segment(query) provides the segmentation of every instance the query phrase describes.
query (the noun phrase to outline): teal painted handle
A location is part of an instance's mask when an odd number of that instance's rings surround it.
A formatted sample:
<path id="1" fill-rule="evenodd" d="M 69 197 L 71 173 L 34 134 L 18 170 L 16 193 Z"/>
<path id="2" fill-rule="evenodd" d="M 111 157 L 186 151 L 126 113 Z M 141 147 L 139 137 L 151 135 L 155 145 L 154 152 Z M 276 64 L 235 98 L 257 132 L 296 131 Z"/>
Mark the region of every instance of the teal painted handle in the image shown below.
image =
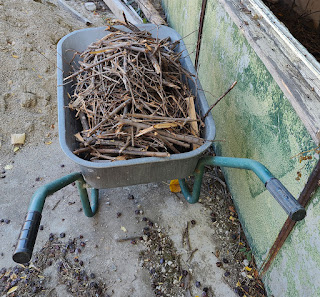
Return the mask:
<path id="1" fill-rule="evenodd" d="M 91 194 L 91 203 L 88 197 L 86 184 L 81 173 L 72 173 L 39 188 L 33 195 L 28 209 L 28 213 L 24 224 L 21 230 L 15 252 L 13 255 L 13 260 L 18 263 L 26 263 L 30 261 L 32 254 L 41 219 L 41 215 L 46 198 L 64 187 L 76 181 L 85 216 L 90 217 L 94 216 L 98 209 L 98 203 L 99 193 L 98 189 L 93 188 Z"/>
<path id="2" fill-rule="evenodd" d="M 291 219 L 296 221 L 301 220 L 305 217 L 306 211 L 280 182 L 276 179 L 274 177 L 266 167 L 260 163 L 254 160 L 243 158 L 221 157 L 214 156 L 216 157 L 202 157 L 199 161 L 194 172 L 195 179 L 192 194 L 189 193 L 185 180 L 186 179 L 179 179 L 179 183 L 181 188 L 182 193 L 187 201 L 190 203 L 194 203 L 198 202 L 199 198 L 202 180 L 204 172 L 204 167 L 208 165 L 241 169 L 252 170 L 264 184 L 269 191 L 287 213 Z"/>

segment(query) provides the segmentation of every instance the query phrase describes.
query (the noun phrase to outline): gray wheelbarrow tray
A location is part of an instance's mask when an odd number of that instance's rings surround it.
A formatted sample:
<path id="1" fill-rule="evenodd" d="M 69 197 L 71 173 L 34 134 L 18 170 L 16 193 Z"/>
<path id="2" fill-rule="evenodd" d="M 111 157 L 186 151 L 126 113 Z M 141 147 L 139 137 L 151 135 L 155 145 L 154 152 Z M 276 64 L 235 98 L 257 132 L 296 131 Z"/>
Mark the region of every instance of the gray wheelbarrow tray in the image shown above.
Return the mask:
<path id="1" fill-rule="evenodd" d="M 67 108 L 69 100 L 67 93 L 72 94 L 71 83 L 67 84 L 62 79 L 70 74 L 70 62 L 74 55 L 74 51 L 82 52 L 87 48 L 89 44 L 100 39 L 107 34 L 104 27 L 79 30 L 64 37 L 58 44 L 58 112 L 60 144 L 62 149 L 70 159 L 79 165 L 82 173 L 87 183 L 91 186 L 99 189 L 113 187 L 117 187 L 161 181 L 172 179 L 182 178 L 192 174 L 200 157 L 212 144 L 208 141 L 196 150 L 185 153 L 172 155 L 166 158 L 148 157 L 121 161 L 100 163 L 85 161 L 72 153 L 78 147 L 74 135 L 81 130 L 79 126 L 81 124 L 75 121 L 74 112 Z M 162 26 L 158 28 L 155 25 L 145 24 L 138 27 L 144 29 L 150 32 L 154 38 L 155 37 L 162 39 L 170 36 L 172 41 L 181 40 L 181 36 L 174 30 L 168 27 Z M 182 40 L 176 50 L 183 53 L 181 61 L 183 67 L 195 75 L 196 73 L 184 44 Z M 204 94 L 197 80 L 198 90 L 192 90 L 197 96 L 196 106 L 200 109 L 202 114 L 209 108 Z M 213 140 L 215 136 L 215 125 L 211 115 L 206 118 L 205 123 L 206 128 L 204 134 L 205 139 Z"/>
<path id="2" fill-rule="evenodd" d="M 205 143 L 194 151 L 172 155 L 166 158 L 148 157 L 121 161 L 97 163 L 84 160 L 73 154 L 73 150 L 78 149 L 74 134 L 82 130 L 80 122 L 75 119 L 75 113 L 67 108 L 69 101 L 68 93 L 72 94 L 71 82 L 66 84 L 63 79 L 69 75 L 71 70 L 70 63 L 73 58 L 75 51 L 80 52 L 84 51 L 91 43 L 100 39 L 107 34 L 104 27 L 79 30 L 69 34 L 60 40 L 57 51 L 57 84 L 59 135 L 61 148 L 68 157 L 80 166 L 81 172 L 72 173 L 39 188 L 32 197 L 13 257 L 14 262 L 25 263 L 30 261 L 41 219 L 41 215 L 46 197 L 73 182 L 77 184 L 85 215 L 91 218 L 97 211 L 98 207 L 99 189 L 124 186 L 161 181 L 178 178 L 184 198 L 190 203 L 196 203 L 199 197 L 204 169 L 206 165 L 252 170 L 264 184 L 266 188 L 279 203 L 289 216 L 296 221 L 302 220 L 306 214 L 305 210 L 282 184 L 279 180 L 274 177 L 267 168 L 257 161 L 243 158 L 236 158 L 216 156 L 203 156 L 204 152 L 209 148 L 215 136 L 215 126 L 211 113 L 206 117 L 204 135 Z M 170 28 L 163 26 L 157 27 L 151 24 L 137 25 L 141 29 L 149 31 L 154 37 L 163 38 L 170 37 L 172 41 L 181 41 L 176 51 L 183 52 L 181 63 L 183 67 L 193 74 L 196 73 L 181 37 L 177 32 Z M 199 82 L 196 78 L 196 84 L 190 84 L 196 97 L 196 107 L 203 116 L 208 110 L 208 104 Z M 184 178 L 191 175 L 195 177 L 192 193 L 190 194 Z M 87 191 L 87 185 L 92 187 L 90 200 Z"/>

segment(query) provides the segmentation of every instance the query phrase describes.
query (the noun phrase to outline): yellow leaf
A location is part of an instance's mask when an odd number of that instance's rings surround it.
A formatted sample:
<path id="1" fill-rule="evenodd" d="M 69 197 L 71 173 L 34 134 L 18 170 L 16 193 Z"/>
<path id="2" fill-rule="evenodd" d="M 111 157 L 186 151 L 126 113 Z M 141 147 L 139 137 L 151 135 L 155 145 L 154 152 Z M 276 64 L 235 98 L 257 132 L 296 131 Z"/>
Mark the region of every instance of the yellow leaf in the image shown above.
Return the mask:
<path id="1" fill-rule="evenodd" d="M 170 181 L 170 185 L 169 187 L 171 192 L 176 193 L 181 192 L 181 190 L 178 179 L 174 179 L 176 180 L 172 180 Z"/>
<path id="2" fill-rule="evenodd" d="M 121 230 L 124 232 L 127 232 L 127 229 L 125 227 L 121 226 Z"/>
<path id="3" fill-rule="evenodd" d="M 182 278 L 182 274 L 180 277 L 179 275 L 179 282 L 180 282 Z"/>
<path id="4" fill-rule="evenodd" d="M 38 277 L 42 279 L 43 278 L 45 277 L 41 275 L 38 275 Z"/>
<path id="5" fill-rule="evenodd" d="M 13 150 L 15 152 L 16 152 L 21 148 L 19 146 L 15 146 Z"/>
<path id="6" fill-rule="evenodd" d="M 20 57 L 17 55 L 12 55 L 12 57 L 16 59 Z"/>
<path id="7" fill-rule="evenodd" d="M 38 75 L 38 78 L 42 79 L 43 77 L 40 75 Z"/>
<path id="8" fill-rule="evenodd" d="M 252 269 L 253 268 L 251 268 L 247 266 L 246 265 L 245 269 L 250 272 Z"/>
<path id="9" fill-rule="evenodd" d="M 17 290 L 18 286 L 15 286 L 11 288 L 7 293 L 7 295 L 8 295 L 13 292 Z"/>
<path id="10" fill-rule="evenodd" d="M 122 160 L 126 160 L 127 158 L 127 156 L 125 155 L 120 155 L 122 156 L 117 156 L 116 159 L 117 161 Z"/>
<path id="11" fill-rule="evenodd" d="M 252 279 L 254 278 L 250 275 L 248 275 L 246 276 L 250 279 Z"/>
<path id="12" fill-rule="evenodd" d="M 176 127 L 179 125 L 176 123 L 159 123 L 161 124 L 157 124 L 153 126 L 155 129 L 164 129 L 169 128 Z"/>
<path id="13" fill-rule="evenodd" d="M 237 287 L 241 287 L 241 283 L 238 281 L 236 285 Z"/>
<path id="14" fill-rule="evenodd" d="M 52 141 L 49 141 L 44 143 L 47 145 L 51 145 L 52 143 Z"/>

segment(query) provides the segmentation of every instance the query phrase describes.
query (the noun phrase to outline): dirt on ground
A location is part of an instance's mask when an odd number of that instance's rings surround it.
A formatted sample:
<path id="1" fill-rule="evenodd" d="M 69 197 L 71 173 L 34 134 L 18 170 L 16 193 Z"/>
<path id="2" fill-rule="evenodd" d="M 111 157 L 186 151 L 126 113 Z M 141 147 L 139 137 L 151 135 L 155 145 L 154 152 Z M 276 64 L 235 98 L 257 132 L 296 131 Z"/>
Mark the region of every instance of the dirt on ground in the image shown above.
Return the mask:
<path id="1" fill-rule="evenodd" d="M 57 140 L 58 132 L 56 97 L 56 47 L 59 40 L 70 32 L 87 26 L 58 5 L 57 1 L 35 0 L 0 0 L 0 58 L 1 62 L 0 83 L 0 155 L 1 181 L 10 180 L 10 171 L 19 154 L 27 149 L 34 148 L 32 158 L 41 162 L 42 155 L 37 156 L 37 146 L 49 146 Z M 41 249 L 35 253 L 31 263 L 4 268 L 0 261 L 0 295 L 15 296 L 67 296 L 59 292 L 59 287 L 62 283 L 70 296 L 112 296 L 117 285 L 117 279 L 113 285 L 101 276 L 96 277 L 95 268 L 82 259 L 83 252 L 92 253 L 92 249 L 99 249 L 98 245 L 87 245 L 86 237 L 80 234 L 51 233 Z M 138 204 L 136 214 L 142 233 L 132 238 L 118 239 L 140 249 L 136 262 L 148 272 L 150 285 L 155 296 L 214 296 L 214 289 L 211 283 L 201 283 L 198 279 L 196 271 L 202 268 L 197 258 L 198 248 L 193 248 L 199 243 L 191 241 L 189 234 L 201 226 L 197 220 L 187 220 L 182 234 L 173 234 L 180 238 L 185 254 L 169 236 L 170 231 L 163 228 L 162 223 L 146 216 Z M 224 281 L 239 296 L 266 296 L 249 247 L 247 243 L 226 185 L 220 170 L 210 168 L 205 175 L 200 202 L 203 208 L 204 220 L 212 230 L 209 240 L 214 241 L 217 248 L 208 253 L 218 259 L 215 266 L 224 273 Z M 112 15 L 102 1 L 96 0 L 97 10 L 93 12 L 86 11 L 81 0 L 73 0 L 66 3 L 93 22 L 93 26 L 107 25 Z M 14 147 L 11 143 L 11 134 L 26 133 L 25 145 Z M 3 217 L 0 223 L 2 228 L 9 226 L 10 220 Z M 176 198 L 182 205 L 184 197 L 177 192 Z M 121 219 L 123 212 L 117 211 L 117 218 Z M 111 272 L 118 269 L 111 264 L 109 268 Z M 134 197 L 128 197 L 128 201 L 135 201 Z M 36 177 L 36 183 L 43 179 Z M 75 203 L 69 199 L 69 206 Z M 0 260 L 6 256 L 0 254 Z M 58 206 L 53 205 L 52 210 Z"/>

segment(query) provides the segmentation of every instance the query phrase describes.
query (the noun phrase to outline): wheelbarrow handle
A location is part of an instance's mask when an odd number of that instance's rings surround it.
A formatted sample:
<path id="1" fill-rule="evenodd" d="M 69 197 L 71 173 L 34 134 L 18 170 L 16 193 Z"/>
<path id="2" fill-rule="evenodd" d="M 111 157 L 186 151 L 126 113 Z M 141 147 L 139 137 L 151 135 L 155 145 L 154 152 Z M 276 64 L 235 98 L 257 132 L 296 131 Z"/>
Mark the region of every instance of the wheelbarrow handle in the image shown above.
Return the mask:
<path id="1" fill-rule="evenodd" d="M 306 215 L 306 211 L 298 202 L 292 195 L 277 178 L 271 178 L 270 180 L 266 182 L 265 187 L 277 201 L 286 212 L 292 220 L 297 221 L 299 221 L 303 219 Z"/>
<path id="2" fill-rule="evenodd" d="M 41 215 L 46 198 L 61 189 L 73 182 L 77 182 L 78 189 L 84 212 L 87 217 L 92 217 L 97 212 L 99 193 L 98 189 L 92 188 L 91 200 L 88 196 L 86 183 L 81 173 L 77 172 L 63 177 L 43 186 L 36 190 L 36 191 L 32 197 L 29 207 L 25 222 L 21 230 L 16 248 L 13 255 L 13 260 L 18 263 L 24 264 L 30 261 L 35 243 L 40 223 L 42 215 Z"/>
<path id="3" fill-rule="evenodd" d="M 205 166 L 209 165 L 241 169 L 252 170 L 264 184 L 267 189 L 286 212 L 293 221 L 301 221 L 306 215 L 306 211 L 284 186 L 279 180 L 275 178 L 265 166 L 254 160 L 243 158 L 238 158 L 214 156 L 215 157 L 207 156 L 201 158 L 198 163 L 194 172 L 195 179 L 192 194 L 189 193 L 185 180 L 186 179 L 179 179 L 179 183 L 183 194 L 186 200 L 190 203 L 196 203 L 199 199 L 201 184 Z"/>
<path id="4" fill-rule="evenodd" d="M 42 216 L 40 212 L 36 211 L 29 211 L 26 216 L 25 222 L 21 230 L 14 255 L 13 256 L 13 260 L 18 263 L 26 263 L 30 261 L 39 228 L 40 222 Z"/>

